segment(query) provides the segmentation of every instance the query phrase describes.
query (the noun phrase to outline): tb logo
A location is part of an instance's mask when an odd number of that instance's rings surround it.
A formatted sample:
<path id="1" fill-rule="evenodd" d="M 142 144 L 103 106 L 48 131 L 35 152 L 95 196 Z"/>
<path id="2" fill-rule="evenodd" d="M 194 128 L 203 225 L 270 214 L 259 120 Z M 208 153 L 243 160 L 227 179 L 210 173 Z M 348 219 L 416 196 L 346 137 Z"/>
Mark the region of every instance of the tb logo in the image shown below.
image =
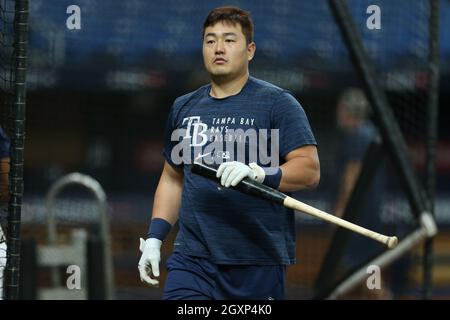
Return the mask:
<path id="1" fill-rule="evenodd" d="M 208 128 L 207 124 L 201 122 L 200 116 L 193 116 L 191 117 L 184 118 L 182 124 L 187 123 L 187 127 L 184 139 L 191 139 L 190 147 L 197 147 L 204 146 L 207 142 L 208 138 L 205 133 Z M 190 134 L 192 129 L 192 135 Z"/>

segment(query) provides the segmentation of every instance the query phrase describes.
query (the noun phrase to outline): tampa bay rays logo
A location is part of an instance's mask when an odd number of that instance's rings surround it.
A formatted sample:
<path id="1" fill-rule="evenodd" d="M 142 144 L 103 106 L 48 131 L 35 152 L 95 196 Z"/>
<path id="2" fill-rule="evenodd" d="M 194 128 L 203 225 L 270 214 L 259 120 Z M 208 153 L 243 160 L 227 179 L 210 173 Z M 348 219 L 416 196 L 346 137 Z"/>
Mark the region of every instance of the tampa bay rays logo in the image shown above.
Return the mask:
<path id="1" fill-rule="evenodd" d="M 191 143 L 190 144 L 191 147 L 198 147 L 203 146 L 208 142 L 208 137 L 206 134 L 208 127 L 206 123 L 202 123 L 199 116 L 193 116 L 184 118 L 182 124 L 184 125 L 187 121 L 187 126 L 186 130 L 185 135 L 182 139 L 190 139 Z"/>
<path id="2" fill-rule="evenodd" d="M 219 164 L 225 161 L 235 160 L 241 162 L 258 162 L 262 165 L 269 165 L 275 168 L 279 166 L 279 129 L 264 129 L 250 128 L 246 130 L 241 128 L 233 129 L 226 126 L 215 127 L 214 123 L 210 126 L 206 123 L 202 122 L 200 116 L 189 116 L 182 119 L 182 127 L 172 131 L 171 137 L 171 141 L 176 142 L 171 151 L 171 160 L 177 165 L 182 163 L 189 164 L 194 160 L 208 164 Z M 245 125 L 253 124 L 253 120 L 241 118 L 240 124 Z M 230 118 L 231 123 L 234 123 L 234 118 Z"/>

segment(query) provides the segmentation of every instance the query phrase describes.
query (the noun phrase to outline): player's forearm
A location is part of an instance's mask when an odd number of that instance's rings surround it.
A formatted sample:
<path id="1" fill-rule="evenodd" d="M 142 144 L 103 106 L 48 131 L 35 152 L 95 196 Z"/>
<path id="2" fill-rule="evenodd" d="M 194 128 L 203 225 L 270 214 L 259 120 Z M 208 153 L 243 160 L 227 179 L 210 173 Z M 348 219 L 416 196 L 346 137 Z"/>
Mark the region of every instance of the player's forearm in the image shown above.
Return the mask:
<path id="1" fill-rule="evenodd" d="M 281 166 L 282 173 L 282 177 L 280 183 L 279 190 L 283 192 L 288 192 L 295 191 L 303 189 L 313 188 L 317 186 L 320 180 L 320 167 L 318 159 L 313 157 L 305 156 L 300 157 L 296 157 L 289 160 Z"/>
<path id="2" fill-rule="evenodd" d="M 334 210 L 336 216 L 342 217 L 346 206 L 349 199 L 352 193 L 358 177 L 360 173 L 361 169 L 361 163 L 356 161 L 350 161 L 346 166 L 344 170 L 339 189 L 339 191 Z"/>
<path id="3" fill-rule="evenodd" d="M 338 195 L 334 209 L 334 214 L 339 217 L 342 217 L 347 204 L 353 189 L 353 185 L 350 185 L 347 180 L 346 182 L 346 177 L 344 177 L 341 182 L 339 189 Z"/>
<path id="4" fill-rule="evenodd" d="M 178 219 L 181 202 L 181 198 L 183 183 L 183 177 L 182 173 L 175 170 L 166 163 L 166 164 L 158 184 L 154 199 L 152 214 L 152 219 L 156 218 L 160 218 L 165 220 L 173 226 Z"/>

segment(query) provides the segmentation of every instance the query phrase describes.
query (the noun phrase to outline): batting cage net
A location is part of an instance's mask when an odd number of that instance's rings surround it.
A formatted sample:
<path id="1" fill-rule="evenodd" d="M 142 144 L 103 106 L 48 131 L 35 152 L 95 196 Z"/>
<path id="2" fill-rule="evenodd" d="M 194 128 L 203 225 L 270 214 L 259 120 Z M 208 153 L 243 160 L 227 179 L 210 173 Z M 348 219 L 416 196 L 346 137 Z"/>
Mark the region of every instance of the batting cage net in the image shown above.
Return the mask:
<path id="1" fill-rule="evenodd" d="M 22 217 L 23 256 L 33 277 L 21 279 L 22 296 L 43 299 L 67 291 L 68 267 L 79 262 L 64 260 L 59 265 L 41 264 L 40 254 L 45 251 L 48 256 L 62 254 L 57 246 L 77 243 L 75 229 L 85 229 L 87 246 L 85 264 L 89 266 L 100 260 L 107 265 L 111 260 L 110 277 L 93 284 L 88 272 L 83 294 L 70 298 L 160 299 L 166 276 L 165 263 L 171 252 L 177 227 L 171 232 L 162 247 L 161 283 L 159 288 L 150 289 L 141 283 L 136 267 L 139 260 L 139 237 L 145 237 L 150 219 L 154 194 L 164 161 L 162 154 L 164 126 L 174 99 L 207 83 L 209 79 L 202 62 L 202 25 L 211 8 L 233 4 L 251 12 L 255 28 L 256 55 L 250 64 L 250 74 L 289 90 L 303 106 L 317 141 L 322 179 L 316 189 L 293 193 L 296 199 L 380 233 L 399 237 L 399 251 L 389 250 L 384 245 L 300 212 L 296 213 L 297 243 L 297 263 L 288 268 L 286 286 L 287 299 L 359 298 L 364 299 L 415 299 L 423 297 L 424 243 L 432 234 L 423 229 L 422 212 L 435 212 L 440 232 L 435 239 L 433 255 L 437 257 L 432 278 L 434 296 L 446 297 L 450 284 L 445 252 L 447 191 L 448 166 L 438 158 L 436 194 L 429 191 L 433 181 L 433 160 L 430 156 L 436 143 L 445 145 L 448 134 L 444 129 L 438 138 L 432 134 L 433 115 L 429 113 L 437 88 L 432 89 L 433 51 L 431 26 L 437 26 L 437 17 L 433 15 L 433 1 L 372 1 L 360 0 L 338 1 L 201 1 L 171 0 L 163 2 L 139 0 L 127 1 L 108 1 L 60 0 L 49 5 L 49 0 L 33 0 L 29 8 L 27 92 L 27 132 L 24 174 L 25 184 Z M 52 241 L 48 239 L 47 198 L 59 180 L 74 172 L 82 173 L 97 182 L 106 195 L 104 208 L 108 237 L 100 236 L 97 197 L 71 191 L 55 201 L 54 215 L 59 226 Z M 2 90 L 1 123 L 7 128 L 12 89 L 8 71 L 12 50 L 12 12 L 2 7 Z M 449 17 L 450 3 L 441 1 L 440 17 Z M 448 55 L 450 42 L 441 42 L 441 54 Z M 442 18 L 442 33 L 449 32 L 448 19 Z M 443 74 L 448 71 L 448 62 L 441 58 Z M 2 1 L 2 6 L 11 5 L 15 1 Z"/>
<path id="2" fill-rule="evenodd" d="M 371 5 L 367 2 L 348 2 L 347 9 L 344 2 L 329 3 L 340 31 L 339 36 L 346 45 L 358 83 L 353 83 L 358 87 L 366 89 L 367 96 L 374 95 L 370 102 L 375 102 L 381 93 L 385 95 L 384 110 L 376 110 L 373 104 L 368 116 L 382 138 L 377 150 L 376 144 L 368 147 L 361 159 L 363 164 L 361 173 L 346 207 L 349 219 L 385 234 L 394 234 L 403 240 L 417 228 L 420 222 L 415 217 L 407 180 L 396 162 L 404 144 L 412 181 L 415 176 L 420 177 L 415 186 L 423 192 L 427 184 L 426 153 L 432 142 L 429 137 L 430 28 L 431 12 L 429 1 L 420 1 L 408 8 L 391 3 L 381 7 Z M 388 299 L 393 298 L 420 297 L 421 275 L 417 267 L 422 247 L 418 245 L 397 253 L 402 256 L 380 271 L 384 276 L 378 284 L 370 284 L 369 274 L 379 267 L 374 259 L 382 254 L 385 249 L 352 234 L 346 238 L 338 235 L 333 238 L 316 284 L 319 293 L 317 297 L 374 298 Z M 347 128 L 347 132 L 336 136 L 338 140 L 347 138 L 354 143 L 346 152 L 354 153 L 359 139 L 349 139 L 348 128 L 352 125 L 340 123 L 341 130 Z M 356 277 L 356 270 L 368 272 L 364 280 L 350 288 L 344 285 L 349 278 Z M 342 169 L 336 161 L 330 168 L 334 168 L 333 183 L 344 183 L 338 176 L 350 177 L 348 173 L 338 171 Z M 384 18 L 378 23 L 358 13 L 365 10 L 374 14 L 380 13 Z M 351 103 L 353 98 L 348 93 L 338 98 L 338 103 Z M 400 133 L 389 149 L 387 140 L 396 130 Z M 341 274 L 340 283 L 330 275 L 330 270 Z M 352 155 L 345 158 L 353 163 L 344 169 L 351 170 L 356 158 Z M 394 116 L 388 121 L 382 121 L 380 114 L 384 116 L 389 112 Z M 370 75 L 377 85 L 380 92 L 374 92 L 374 86 L 370 86 Z M 348 243 L 344 249 L 335 241 L 343 239 Z M 335 146 L 347 147 L 345 143 L 336 143 Z M 357 42 L 359 33 L 361 41 L 359 51 Z M 355 102 L 355 111 L 362 108 Z M 351 217 L 350 212 L 361 210 Z M 338 105 L 338 123 L 341 112 Z M 329 286 L 334 281 L 338 287 Z M 358 206 L 358 200 L 365 202 Z M 424 199 L 419 200 L 425 207 Z M 366 171 L 376 171 L 371 175 Z M 339 259 L 339 264 L 331 259 Z M 365 57 L 360 54 L 365 52 Z"/>
<path id="3" fill-rule="evenodd" d="M 13 28 L 14 14 L 14 1 L 9 1 L 3 0 L 0 4 L 0 62 L 0 130 L 3 138 L 7 133 L 11 132 L 12 124 L 12 111 L 14 95 L 13 69 L 14 63 L 14 50 L 13 46 L 14 40 Z M 4 153 L 0 157 L 0 220 L 0 299 L 4 298 L 6 260 L 7 254 L 6 236 L 7 224 L 7 203 L 9 196 L 8 186 L 4 183 L 8 181 L 9 159 Z"/>

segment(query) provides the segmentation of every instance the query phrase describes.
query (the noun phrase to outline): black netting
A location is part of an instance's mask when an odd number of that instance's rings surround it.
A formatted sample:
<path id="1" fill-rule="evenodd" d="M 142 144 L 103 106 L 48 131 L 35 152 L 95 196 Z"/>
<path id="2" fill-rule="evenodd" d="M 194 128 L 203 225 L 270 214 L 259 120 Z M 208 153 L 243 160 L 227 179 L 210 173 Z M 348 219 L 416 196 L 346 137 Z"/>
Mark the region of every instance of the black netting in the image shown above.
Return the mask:
<path id="1" fill-rule="evenodd" d="M 118 0 L 103 1 L 62 0 L 49 4 L 49 0 L 32 0 L 30 4 L 29 31 L 29 57 L 26 155 L 25 166 L 24 232 L 29 230 L 36 213 L 34 205 L 41 202 L 53 182 L 66 173 L 80 171 L 97 179 L 107 192 L 114 238 L 117 297 L 156 297 L 155 291 L 149 291 L 137 285 L 138 238 L 145 235 L 151 212 L 152 199 L 163 164 L 162 149 L 164 126 L 169 109 L 175 98 L 208 82 L 201 55 L 201 29 L 204 18 L 212 8 L 223 5 L 237 5 L 251 12 L 255 25 L 256 55 L 250 66 L 250 74 L 292 91 L 305 109 L 318 142 L 321 167 L 321 183 L 316 190 L 295 193 L 298 199 L 332 214 L 338 190 L 340 169 L 337 159 L 342 133 L 337 124 L 336 112 L 338 97 L 347 87 L 363 87 L 326 1 L 199 1 L 171 0 L 162 2 L 139 0 L 122 1 Z M 428 1 L 376 1 L 381 13 L 381 29 L 368 29 L 366 22 L 370 15 L 366 10 L 374 1 L 350 0 L 349 7 L 389 102 L 408 147 L 415 173 L 424 180 L 428 70 L 428 27 L 430 10 Z M 289 268 L 287 286 L 288 298 L 309 298 L 334 231 L 328 224 L 298 213 L 297 264 Z M 417 227 L 395 170 L 386 155 L 384 166 L 385 173 L 383 197 L 379 212 L 382 223 L 376 231 L 401 237 Z M 404 269 L 406 284 L 393 282 L 386 276 L 387 284 L 413 290 L 418 284 L 417 263 Z M 448 39 L 448 19 L 442 19 L 442 39 Z M 450 16 L 450 3 L 442 2 L 443 18 Z M 450 42 L 442 41 L 442 52 L 448 57 Z M 80 13 L 79 30 L 73 22 L 78 8 Z M 442 58 L 442 71 L 448 70 L 448 59 Z M 375 252 L 384 251 L 375 241 L 372 245 Z M 342 263 L 342 274 L 353 266 Z M 163 263 L 170 251 L 168 246 L 164 249 Z M 360 263 L 364 257 L 353 258 L 352 264 Z M 442 190 L 448 187 L 443 179 Z"/>

